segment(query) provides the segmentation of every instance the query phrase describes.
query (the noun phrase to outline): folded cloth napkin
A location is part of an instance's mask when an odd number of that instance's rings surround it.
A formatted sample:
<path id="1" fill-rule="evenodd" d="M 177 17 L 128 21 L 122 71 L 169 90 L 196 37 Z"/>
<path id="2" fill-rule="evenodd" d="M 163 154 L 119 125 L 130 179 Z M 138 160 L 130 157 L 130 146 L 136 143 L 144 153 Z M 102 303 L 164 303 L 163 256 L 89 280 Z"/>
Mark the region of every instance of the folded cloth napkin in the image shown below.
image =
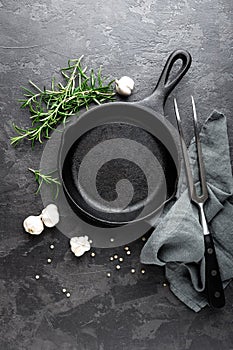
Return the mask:
<path id="1" fill-rule="evenodd" d="M 166 208 L 157 226 L 143 248 L 141 254 L 141 263 L 148 264 L 165 265 L 166 278 L 169 282 L 171 291 L 184 303 L 197 313 L 208 304 L 205 292 L 205 275 L 204 242 L 202 228 L 199 222 L 199 216 L 198 209 L 191 203 L 187 188 L 184 168 L 182 168 L 177 194 L 177 199 Z M 205 206 L 205 210 L 210 229 L 213 236 L 222 279 L 225 287 L 233 276 L 233 186 L 226 118 L 218 112 L 214 112 L 207 120 L 201 130 L 200 136 L 206 173 L 209 198 Z M 193 171 L 194 181 L 198 182 L 198 171 L 194 138 L 190 143 L 189 150 L 190 164 Z"/>

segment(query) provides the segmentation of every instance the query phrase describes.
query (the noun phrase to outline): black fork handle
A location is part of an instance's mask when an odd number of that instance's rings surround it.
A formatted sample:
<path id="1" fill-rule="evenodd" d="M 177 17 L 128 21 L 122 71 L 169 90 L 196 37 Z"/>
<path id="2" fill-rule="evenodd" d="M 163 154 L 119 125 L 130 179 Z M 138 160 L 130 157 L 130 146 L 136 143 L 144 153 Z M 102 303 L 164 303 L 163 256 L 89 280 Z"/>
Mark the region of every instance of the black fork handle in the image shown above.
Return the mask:
<path id="1" fill-rule="evenodd" d="M 200 216 L 200 220 L 203 230 L 204 239 L 205 247 L 205 276 L 206 290 L 210 306 L 217 308 L 222 308 L 225 304 L 225 299 L 223 287 L 217 258 L 214 243 L 211 232 L 210 232 L 204 210 L 204 203 L 200 199 L 199 203 L 197 202 L 199 209 Z"/>
<path id="2" fill-rule="evenodd" d="M 210 306 L 217 308 L 222 308 L 225 304 L 225 297 L 222 282 L 218 263 L 215 249 L 213 239 L 211 233 L 204 235 L 205 249 L 206 276 L 206 289 Z"/>

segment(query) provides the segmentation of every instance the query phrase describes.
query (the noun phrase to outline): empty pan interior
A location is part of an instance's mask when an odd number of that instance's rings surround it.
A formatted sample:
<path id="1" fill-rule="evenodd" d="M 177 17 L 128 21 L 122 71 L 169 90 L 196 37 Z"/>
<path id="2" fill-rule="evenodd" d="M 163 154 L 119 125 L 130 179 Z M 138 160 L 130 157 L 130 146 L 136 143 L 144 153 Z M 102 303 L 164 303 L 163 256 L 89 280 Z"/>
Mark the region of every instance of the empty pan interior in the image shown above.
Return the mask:
<path id="1" fill-rule="evenodd" d="M 112 122 L 91 128 L 74 142 L 67 154 L 64 161 L 62 171 L 62 178 L 67 192 L 75 205 L 75 208 L 88 217 L 93 218 L 100 222 L 121 224 L 134 221 L 139 217 L 148 215 L 161 205 L 173 195 L 178 176 L 176 166 L 172 157 L 167 149 L 159 139 L 148 131 L 133 124 L 121 122 Z"/>

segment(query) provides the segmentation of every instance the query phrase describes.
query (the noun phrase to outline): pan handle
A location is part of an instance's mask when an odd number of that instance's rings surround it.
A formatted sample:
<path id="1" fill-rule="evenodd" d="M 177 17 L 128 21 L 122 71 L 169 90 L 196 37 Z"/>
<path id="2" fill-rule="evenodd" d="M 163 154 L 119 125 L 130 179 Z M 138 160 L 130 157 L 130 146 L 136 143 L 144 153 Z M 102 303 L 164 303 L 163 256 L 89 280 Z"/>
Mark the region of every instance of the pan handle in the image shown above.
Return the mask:
<path id="1" fill-rule="evenodd" d="M 167 98 L 172 91 L 186 73 L 191 65 L 192 59 L 190 54 L 188 51 L 181 49 L 174 51 L 169 57 L 166 63 L 156 86 L 153 92 L 150 96 L 139 102 L 141 104 L 150 108 L 155 109 L 163 115 L 163 108 Z M 170 82 L 169 80 L 170 73 L 175 63 L 179 58 L 183 62 L 181 67 L 176 74 L 174 78 Z"/>

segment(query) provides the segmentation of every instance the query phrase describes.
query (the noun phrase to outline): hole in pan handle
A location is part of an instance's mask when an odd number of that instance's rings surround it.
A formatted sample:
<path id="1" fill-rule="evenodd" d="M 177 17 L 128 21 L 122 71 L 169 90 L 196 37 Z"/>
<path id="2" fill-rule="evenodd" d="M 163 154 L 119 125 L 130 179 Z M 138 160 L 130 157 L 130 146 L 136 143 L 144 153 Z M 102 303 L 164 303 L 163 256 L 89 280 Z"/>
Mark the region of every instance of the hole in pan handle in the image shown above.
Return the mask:
<path id="1" fill-rule="evenodd" d="M 169 56 L 165 65 L 155 88 L 153 92 L 150 96 L 139 102 L 141 104 L 148 107 L 153 109 L 163 115 L 163 108 L 167 98 L 172 91 L 186 73 L 190 67 L 192 60 L 190 53 L 187 50 L 179 49 L 172 52 L 170 56 Z M 169 81 L 169 77 L 172 69 L 174 65 L 179 59 L 183 62 L 180 68 L 172 79 L 173 80 Z"/>

